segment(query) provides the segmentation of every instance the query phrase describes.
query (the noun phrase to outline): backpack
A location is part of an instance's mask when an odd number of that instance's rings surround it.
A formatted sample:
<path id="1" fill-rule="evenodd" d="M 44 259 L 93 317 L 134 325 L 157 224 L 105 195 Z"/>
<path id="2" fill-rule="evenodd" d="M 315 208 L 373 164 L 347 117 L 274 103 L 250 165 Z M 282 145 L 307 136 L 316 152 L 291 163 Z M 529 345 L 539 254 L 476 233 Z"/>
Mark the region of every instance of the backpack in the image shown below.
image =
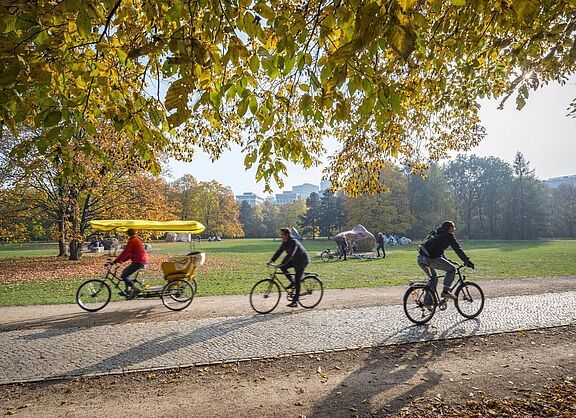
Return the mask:
<path id="1" fill-rule="evenodd" d="M 431 231 L 423 241 L 418 246 L 419 252 L 423 255 L 430 257 L 429 251 L 428 250 L 432 242 L 436 239 L 438 235 L 437 235 L 436 231 Z"/>

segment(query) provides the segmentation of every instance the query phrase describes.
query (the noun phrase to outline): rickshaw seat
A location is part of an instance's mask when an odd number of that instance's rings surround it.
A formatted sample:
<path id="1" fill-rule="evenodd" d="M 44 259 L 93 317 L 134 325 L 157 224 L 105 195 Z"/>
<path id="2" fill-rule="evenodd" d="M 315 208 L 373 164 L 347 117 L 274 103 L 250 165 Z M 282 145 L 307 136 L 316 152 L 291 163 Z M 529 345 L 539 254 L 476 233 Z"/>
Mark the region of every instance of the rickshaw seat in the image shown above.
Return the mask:
<path id="1" fill-rule="evenodd" d="M 201 252 L 191 252 L 186 255 L 173 257 L 168 261 L 161 263 L 161 268 L 163 272 L 165 280 L 188 279 L 192 280 L 195 276 L 195 271 L 198 266 L 204 264 L 205 258 L 205 253 Z"/>

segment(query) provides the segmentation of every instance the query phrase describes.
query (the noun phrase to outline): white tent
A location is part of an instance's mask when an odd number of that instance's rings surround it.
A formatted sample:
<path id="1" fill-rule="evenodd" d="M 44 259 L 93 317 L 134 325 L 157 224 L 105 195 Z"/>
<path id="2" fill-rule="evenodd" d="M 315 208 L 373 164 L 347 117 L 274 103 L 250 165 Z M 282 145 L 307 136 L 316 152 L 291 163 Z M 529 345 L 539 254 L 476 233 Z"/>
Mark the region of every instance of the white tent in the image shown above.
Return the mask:
<path id="1" fill-rule="evenodd" d="M 363 225 L 359 224 L 351 230 L 341 232 L 335 236 L 335 241 L 339 244 L 344 238 L 350 245 L 356 243 L 356 251 L 363 252 L 371 251 L 374 247 L 375 243 L 375 239 L 374 235 L 367 230 Z"/>

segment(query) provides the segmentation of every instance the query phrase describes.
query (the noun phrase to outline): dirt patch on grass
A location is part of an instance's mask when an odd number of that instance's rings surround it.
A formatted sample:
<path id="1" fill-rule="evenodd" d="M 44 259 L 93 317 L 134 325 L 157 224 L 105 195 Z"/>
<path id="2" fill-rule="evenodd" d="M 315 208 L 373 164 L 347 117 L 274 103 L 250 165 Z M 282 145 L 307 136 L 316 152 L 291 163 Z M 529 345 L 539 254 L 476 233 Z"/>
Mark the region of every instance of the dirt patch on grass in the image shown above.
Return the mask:
<path id="1" fill-rule="evenodd" d="M 86 254 L 80 260 L 74 261 L 59 257 L 49 256 L 32 257 L 8 259 L 0 259 L 0 284 L 9 285 L 28 283 L 36 283 L 59 279 L 66 280 L 102 276 L 107 258 L 107 254 Z M 233 257 L 207 257 L 204 265 L 200 267 L 203 271 L 216 271 L 228 268 L 231 264 Z M 154 276 L 161 276 L 161 263 L 167 261 L 176 255 L 158 254 L 152 254 L 148 256 L 150 260 L 147 274 Z"/>

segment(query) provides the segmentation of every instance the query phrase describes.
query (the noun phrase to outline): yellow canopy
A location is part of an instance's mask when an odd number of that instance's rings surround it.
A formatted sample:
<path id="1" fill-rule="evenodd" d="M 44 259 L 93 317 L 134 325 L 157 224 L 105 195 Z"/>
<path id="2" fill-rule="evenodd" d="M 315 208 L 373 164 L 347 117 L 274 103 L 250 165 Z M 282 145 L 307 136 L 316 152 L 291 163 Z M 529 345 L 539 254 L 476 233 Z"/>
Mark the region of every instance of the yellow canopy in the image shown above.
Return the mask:
<path id="1" fill-rule="evenodd" d="M 184 233 L 199 234 L 205 230 L 205 226 L 198 222 L 194 221 L 160 221 L 138 220 L 94 220 L 89 222 L 94 229 L 105 231 L 117 231 L 124 232 L 129 229 L 167 232 Z"/>

